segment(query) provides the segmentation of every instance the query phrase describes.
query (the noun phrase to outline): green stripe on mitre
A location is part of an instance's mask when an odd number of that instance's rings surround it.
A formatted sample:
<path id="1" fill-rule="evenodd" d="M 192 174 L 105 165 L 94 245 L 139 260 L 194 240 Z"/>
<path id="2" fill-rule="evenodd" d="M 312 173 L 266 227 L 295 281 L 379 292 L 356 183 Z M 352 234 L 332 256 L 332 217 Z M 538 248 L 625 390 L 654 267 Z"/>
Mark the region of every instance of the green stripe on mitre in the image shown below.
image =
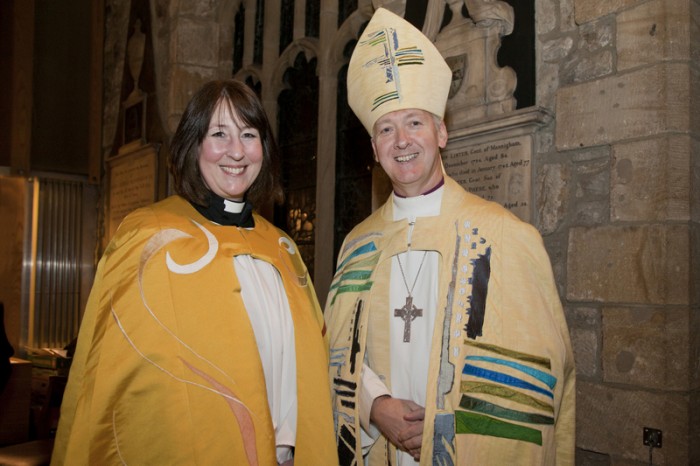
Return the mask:
<path id="1" fill-rule="evenodd" d="M 539 365 L 551 370 L 551 364 L 550 359 L 516 351 L 494 345 L 479 343 L 466 339 L 465 338 L 464 343 L 470 346 L 515 359 Z"/>
<path id="2" fill-rule="evenodd" d="M 542 446 L 542 435 L 539 430 L 499 420 L 483 415 L 459 410 L 455 410 L 456 434 L 472 434 L 519 440 Z"/>
<path id="3" fill-rule="evenodd" d="M 505 386 L 491 383 L 471 381 L 462 381 L 460 388 L 461 393 L 479 393 L 493 396 L 501 398 L 548 412 L 554 414 L 554 409 L 552 405 L 521 392 Z"/>

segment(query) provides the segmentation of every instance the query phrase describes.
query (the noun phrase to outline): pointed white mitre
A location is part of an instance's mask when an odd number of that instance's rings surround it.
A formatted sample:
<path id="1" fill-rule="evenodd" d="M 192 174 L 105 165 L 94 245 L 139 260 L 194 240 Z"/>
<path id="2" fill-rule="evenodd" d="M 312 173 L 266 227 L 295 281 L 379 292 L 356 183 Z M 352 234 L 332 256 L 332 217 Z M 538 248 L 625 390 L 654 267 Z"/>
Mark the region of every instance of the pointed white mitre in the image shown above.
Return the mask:
<path id="1" fill-rule="evenodd" d="M 439 52 L 432 42 L 411 24 L 399 16 L 383 8 L 379 8 L 375 12 L 355 47 L 349 65 L 347 81 L 349 105 L 370 134 L 377 119 L 386 114 L 398 110 L 413 108 L 425 110 L 443 118 L 452 76 L 452 72 Z"/>

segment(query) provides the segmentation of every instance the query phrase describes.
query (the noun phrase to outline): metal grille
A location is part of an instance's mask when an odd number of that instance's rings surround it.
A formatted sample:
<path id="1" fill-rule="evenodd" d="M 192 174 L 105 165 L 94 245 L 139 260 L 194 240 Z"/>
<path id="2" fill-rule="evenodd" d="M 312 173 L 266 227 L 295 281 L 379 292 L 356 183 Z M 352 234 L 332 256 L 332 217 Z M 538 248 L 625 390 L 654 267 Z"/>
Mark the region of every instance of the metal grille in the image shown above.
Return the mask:
<path id="1" fill-rule="evenodd" d="M 35 241 L 33 246 L 34 266 L 31 290 L 29 320 L 29 345 L 36 347 L 63 347 L 77 335 L 80 318 L 80 310 L 83 192 L 83 182 L 48 179 L 34 179 L 38 185 L 38 201 L 34 201 L 32 226 Z M 36 186 L 33 193 L 37 194 Z"/>

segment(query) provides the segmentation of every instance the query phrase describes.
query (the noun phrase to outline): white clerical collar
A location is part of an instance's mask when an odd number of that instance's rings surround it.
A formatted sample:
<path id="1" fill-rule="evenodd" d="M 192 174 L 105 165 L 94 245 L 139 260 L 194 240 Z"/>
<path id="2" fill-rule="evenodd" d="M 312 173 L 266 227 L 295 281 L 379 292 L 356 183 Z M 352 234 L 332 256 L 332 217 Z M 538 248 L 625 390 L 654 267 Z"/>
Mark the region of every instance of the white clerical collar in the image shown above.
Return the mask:
<path id="1" fill-rule="evenodd" d="M 396 195 L 392 192 L 393 206 L 393 219 L 398 220 L 407 218 L 428 217 L 440 215 L 441 202 L 444 191 L 444 185 L 428 194 L 405 198 Z"/>
<path id="2" fill-rule="evenodd" d="M 229 199 L 224 199 L 224 211 L 231 213 L 241 213 L 245 205 L 244 201 L 241 202 L 228 200 Z"/>

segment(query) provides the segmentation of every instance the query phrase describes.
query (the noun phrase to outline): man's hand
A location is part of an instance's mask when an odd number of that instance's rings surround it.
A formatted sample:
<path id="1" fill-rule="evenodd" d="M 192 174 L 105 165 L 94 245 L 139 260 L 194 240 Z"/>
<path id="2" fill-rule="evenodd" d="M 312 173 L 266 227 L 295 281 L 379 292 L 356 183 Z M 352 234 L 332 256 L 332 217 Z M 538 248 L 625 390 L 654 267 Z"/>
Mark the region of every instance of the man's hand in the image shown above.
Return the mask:
<path id="1" fill-rule="evenodd" d="M 412 404 L 419 408 L 409 412 L 404 416 L 404 420 L 410 425 L 405 429 L 399 433 L 398 440 L 407 452 L 411 454 L 416 461 L 420 461 L 422 438 L 424 423 L 425 409 L 414 403 Z"/>
<path id="2" fill-rule="evenodd" d="M 376 398 L 373 403 L 370 414 L 370 420 L 391 443 L 401 450 L 409 452 L 417 461 L 420 457 L 420 450 L 422 441 L 423 425 L 425 409 L 411 400 L 397 399 L 386 395 Z"/>

